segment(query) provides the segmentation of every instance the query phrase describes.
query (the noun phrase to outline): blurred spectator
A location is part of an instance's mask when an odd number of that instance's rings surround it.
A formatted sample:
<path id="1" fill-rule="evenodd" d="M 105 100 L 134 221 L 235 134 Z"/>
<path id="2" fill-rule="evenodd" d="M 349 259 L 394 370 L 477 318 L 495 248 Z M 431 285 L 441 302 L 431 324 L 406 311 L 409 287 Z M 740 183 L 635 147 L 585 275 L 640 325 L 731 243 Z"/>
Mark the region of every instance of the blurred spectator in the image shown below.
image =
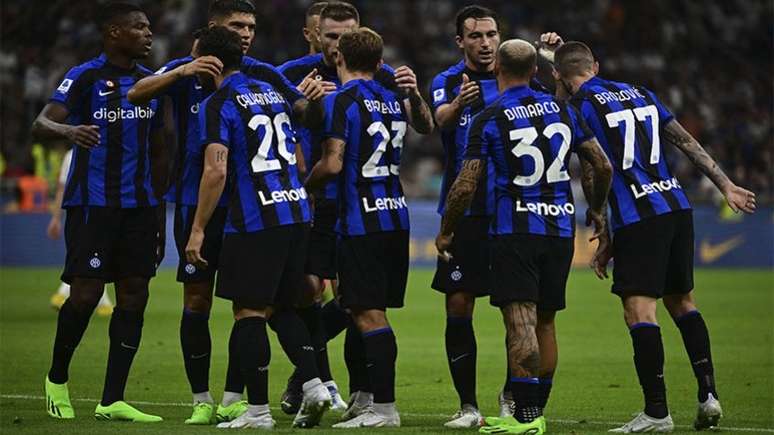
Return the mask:
<path id="1" fill-rule="evenodd" d="M 495 9 L 501 15 L 503 38 L 519 37 L 534 41 L 542 31 L 557 31 L 567 40 L 584 40 L 594 49 L 606 78 L 644 84 L 662 97 L 692 134 L 696 136 L 736 182 L 755 191 L 763 202 L 772 202 L 774 192 L 771 169 L 774 157 L 772 131 L 772 2 L 768 0 L 735 0 L 698 2 L 687 0 L 590 0 L 583 2 L 560 0 L 554 2 L 493 0 L 480 2 Z M 6 165 L 4 176 L 30 173 L 34 166 L 30 153 L 29 125 L 67 69 L 99 54 L 97 30 L 92 21 L 95 1 L 3 0 L 0 12 L 3 26 L 0 32 L 0 149 Z M 396 67 L 406 63 L 413 67 L 426 90 L 433 76 L 461 58 L 454 42 L 454 13 L 471 1 L 447 0 L 352 1 L 360 9 L 363 23 L 384 34 L 386 61 Z M 304 13 L 311 0 L 255 0 L 261 14 L 251 55 L 276 64 L 307 52 L 301 33 Z M 169 58 L 186 55 L 191 47 L 190 32 L 205 23 L 208 0 L 162 0 L 144 2 L 154 31 L 154 50 L 146 65 L 153 69 Z M 439 136 L 421 137 L 410 134 L 405 152 L 403 173 L 411 196 L 437 198 L 441 151 Z M 674 169 L 694 201 L 715 199 L 711 185 L 678 153 L 670 152 Z"/>

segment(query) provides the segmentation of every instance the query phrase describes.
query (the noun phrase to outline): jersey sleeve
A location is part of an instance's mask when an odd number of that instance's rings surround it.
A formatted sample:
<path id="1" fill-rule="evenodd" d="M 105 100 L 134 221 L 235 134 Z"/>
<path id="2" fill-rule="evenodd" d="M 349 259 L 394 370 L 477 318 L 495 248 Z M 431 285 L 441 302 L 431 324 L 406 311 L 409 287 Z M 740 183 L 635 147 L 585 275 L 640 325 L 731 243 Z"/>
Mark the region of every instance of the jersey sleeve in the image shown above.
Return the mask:
<path id="1" fill-rule="evenodd" d="M 488 139 L 486 129 L 488 122 L 484 112 L 477 114 L 473 119 L 471 126 L 467 133 L 467 145 L 464 156 L 464 160 L 486 160 L 489 154 Z"/>
<path id="2" fill-rule="evenodd" d="M 210 99 L 204 103 L 204 110 L 200 110 L 199 115 L 199 120 L 201 127 L 200 136 L 201 142 L 204 148 L 211 143 L 219 143 L 230 149 L 232 144 L 231 132 L 229 128 L 229 113 L 227 103 L 221 99 Z"/>
<path id="3" fill-rule="evenodd" d="M 384 64 L 380 70 L 378 70 L 374 76 L 374 80 L 381 84 L 385 88 L 393 92 L 397 95 L 405 95 L 402 91 L 397 85 L 395 78 L 395 72 L 393 68 L 386 64 Z"/>
<path id="4" fill-rule="evenodd" d="M 324 127 L 323 138 L 337 138 L 346 142 L 349 135 L 349 126 L 347 114 L 348 109 L 347 98 L 343 93 L 337 92 L 325 97 L 323 101 L 324 117 Z"/>
<path id="5" fill-rule="evenodd" d="M 655 105 L 658 111 L 659 115 L 659 126 L 662 128 L 666 126 L 670 122 L 674 119 L 674 115 L 672 113 L 660 100 L 653 92 L 643 87 L 639 89 L 647 94 L 651 98 Z"/>
<path id="6" fill-rule="evenodd" d="M 65 106 L 71 113 L 78 110 L 87 96 L 87 92 L 91 87 L 94 81 L 89 79 L 90 74 L 87 74 L 88 69 L 81 66 L 70 69 L 65 75 L 63 80 L 54 92 L 49 101 L 59 103 Z"/>
<path id="7" fill-rule="evenodd" d="M 430 91 L 433 111 L 437 110 L 442 105 L 450 103 L 455 97 L 454 95 L 450 95 L 446 90 L 448 76 L 444 74 L 439 74 L 432 80 Z"/>
<path id="8" fill-rule="evenodd" d="M 246 60 L 243 66 L 242 71 L 251 78 L 269 83 L 278 92 L 289 102 L 291 106 L 298 100 L 304 97 L 291 82 L 274 66 L 260 62 Z"/>

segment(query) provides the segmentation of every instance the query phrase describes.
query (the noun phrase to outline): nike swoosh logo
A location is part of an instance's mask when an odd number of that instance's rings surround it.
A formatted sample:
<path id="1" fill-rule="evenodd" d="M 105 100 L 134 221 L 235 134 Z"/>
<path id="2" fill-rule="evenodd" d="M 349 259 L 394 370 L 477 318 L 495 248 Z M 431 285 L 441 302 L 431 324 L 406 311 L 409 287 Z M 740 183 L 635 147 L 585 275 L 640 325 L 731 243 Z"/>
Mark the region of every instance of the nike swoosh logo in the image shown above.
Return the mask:
<path id="1" fill-rule="evenodd" d="M 194 88 L 198 90 L 201 89 L 202 89 L 202 86 L 200 84 L 196 84 L 195 83 Z"/>
<path id="2" fill-rule="evenodd" d="M 124 342 L 120 342 L 121 346 L 127 349 L 133 350 L 137 350 L 138 348 L 139 347 L 135 347 L 125 344 Z"/>
<path id="3" fill-rule="evenodd" d="M 466 353 L 457 357 L 451 358 L 451 363 L 454 363 L 459 360 L 470 355 L 469 353 Z"/>
<path id="4" fill-rule="evenodd" d="M 105 92 L 101 91 L 97 92 L 99 93 L 99 96 L 105 96 L 110 94 L 114 92 L 116 92 L 112 90 L 111 91 L 107 91 Z"/>
<path id="5" fill-rule="evenodd" d="M 209 353 L 203 353 L 205 354 L 197 355 L 191 355 L 190 359 L 200 359 L 205 357 L 209 355 Z"/>
<path id="6" fill-rule="evenodd" d="M 740 235 L 720 243 L 712 244 L 705 238 L 701 243 L 699 251 L 701 261 L 704 263 L 711 263 L 723 256 L 743 243 L 744 239 L 743 235 Z"/>

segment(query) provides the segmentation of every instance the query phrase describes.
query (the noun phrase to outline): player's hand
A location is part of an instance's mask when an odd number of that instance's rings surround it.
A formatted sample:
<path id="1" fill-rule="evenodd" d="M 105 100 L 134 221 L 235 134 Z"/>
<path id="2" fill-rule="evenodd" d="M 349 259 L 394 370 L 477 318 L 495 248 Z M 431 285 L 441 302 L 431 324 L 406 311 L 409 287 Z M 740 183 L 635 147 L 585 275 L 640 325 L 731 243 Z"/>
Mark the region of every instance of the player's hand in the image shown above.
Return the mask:
<path id="1" fill-rule="evenodd" d="M 723 191 L 725 197 L 730 208 L 737 214 L 740 210 L 746 213 L 753 213 L 757 207 L 756 197 L 754 193 L 731 183 L 730 186 Z"/>
<path id="2" fill-rule="evenodd" d="M 207 267 L 208 263 L 201 255 L 201 249 L 204 238 L 204 233 L 202 229 L 192 228 L 190 237 L 185 250 L 186 254 L 186 260 L 198 268 L 203 269 Z"/>
<path id="3" fill-rule="evenodd" d="M 417 78 L 413 70 L 409 67 L 404 65 L 396 69 L 394 75 L 397 86 L 408 94 L 419 95 L 419 92 L 417 82 Z"/>
<path id="4" fill-rule="evenodd" d="M 435 244 L 438 252 L 438 256 L 445 261 L 449 262 L 453 257 L 449 251 L 453 238 L 453 234 L 449 235 L 446 235 L 439 233 L 435 240 Z"/>
<path id="5" fill-rule="evenodd" d="M 187 76 L 202 75 L 209 76 L 213 79 L 219 75 L 223 68 L 222 62 L 215 56 L 208 55 L 199 57 L 188 63 L 181 66 L 181 76 Z"/>
<path id="6" fill-rule="evenodd" d="M 66 137 L 72 142 L 79 146 L 89 149 L 98 146 L 101 138 L 98 125 L 78 125 L 76 126 L 68 126 L 66 133 Z"/>
<path id="7" fill-rule="evenodd" d="M 61 221 L 59 217 L 53 216 L 52 217 L 47 227 L 46 233 L 49 238 L 53 240 L 59 239 L 61 235 Z"/>
<path id="8" fill-rule="evenodd" d="M 599 213 L 590 208 L 586 211 L 586 221 L 585 223 L 587 227 L 594 225 L 594 232 L 589 239 L 589 242 L 599 239 L 603 235 L 607 234 L 607 225 L 606 214 L 603 212 Z"/>
<path id="9" fill-rule="evenodd" d="M 480 88 L 478 82 L 474 81 L 470 81 L 469 76 L 463 73 L 462 78 L 462 82 L 458 96 L 455 98 L 460 106 L 467 106 L 471 104 L 476 101 L 479 96 L 480 92 Z"/>
<path id="10" fill-rule="evenodd" d="M 607 266 L 612 256 L 612 246 L 608 232 L 598 236 L 599 243 L 590 263 L 590 267 L 592 268 L 599 279 L 608 279 Z"/>
<path id="11" fill-rule="evenodd" d="M 325 89 L 321 81 L 316 79 L 317 69 L 315 68 L 305 77 L 297 87 L 297 90 L 303 94 L 308 101 L 317 101 L 326 95 Z"/>
<path id="12" fill-rule="evenodd" d="M 554 32 L 548 32 L 541 34 L 540 39 L 537 44 L 538 54 L 552 63 L 554 62 L 554 56 L 555 52 L 563 43 L 561 36 Z"/>

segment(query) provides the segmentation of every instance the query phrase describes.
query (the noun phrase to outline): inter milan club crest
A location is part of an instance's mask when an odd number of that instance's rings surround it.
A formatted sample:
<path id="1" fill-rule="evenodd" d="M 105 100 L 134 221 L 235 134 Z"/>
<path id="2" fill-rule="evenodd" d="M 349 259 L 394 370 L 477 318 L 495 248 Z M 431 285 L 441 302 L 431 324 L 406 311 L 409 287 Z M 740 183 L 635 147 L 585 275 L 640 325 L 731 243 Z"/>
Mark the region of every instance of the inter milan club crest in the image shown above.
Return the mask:
<path id="1" fill-rule="evenodd" d="M 196 269 L 196 268 L 192 263 L 191 265 L 190 263 L 185 266 L 185 271 L 190 275 L 195 273 Z"/>
<path id="2" fill-rule="evenodd" d="M 95 252 L 95 256 L 89 261 L 89 265 L 94 269 L 98 269 L 101 265 L 101 261 L 98 257 L 96 253 Z"/>
<path id="3" fill-rule="evenodd" d="M 450 276 L 453 281 L 457 282 L 461 280 L 463 276 L 462 272 L 460 270 L 456 270 L 452 272 Z"/>
<path id="4" fill-rule="evenodd" d="M 114 82 L 110 80 L 106 80 L 105 83 L 106 87 L 111 89 L 116 87 Z"/>

